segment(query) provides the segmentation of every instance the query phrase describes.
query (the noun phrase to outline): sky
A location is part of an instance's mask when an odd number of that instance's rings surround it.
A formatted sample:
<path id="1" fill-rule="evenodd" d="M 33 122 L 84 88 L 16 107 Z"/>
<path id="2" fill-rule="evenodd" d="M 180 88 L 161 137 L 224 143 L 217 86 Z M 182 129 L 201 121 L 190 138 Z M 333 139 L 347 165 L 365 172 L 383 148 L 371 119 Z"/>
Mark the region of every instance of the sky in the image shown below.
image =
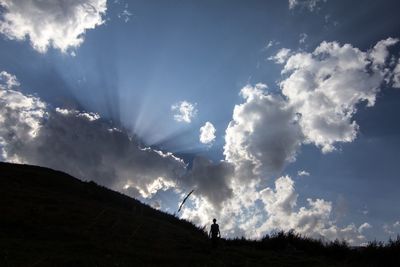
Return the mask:
<path id="1" fill-rule="evenodd" d="M 200 226 L 208 225 L 217 217 L 223 237 L 261 238 L 274 231 L 293 229 L 300 234 L 326 240 L 343 239 L 353 245 L 362 245 L 373 240 L 386 240 L 400 233 L 399 186 L 398 162 L 400 143 L 400 37 L 399 4 L 397 0 L 369 1 L 297 0 L 255 1 L 210 1 L 172 0 L 168 1 L 86 0 L 0 0 L 0 160 L 10 162 L 32 164 L 58 169 L 84 180 L 90 180 L 138 199 L 156 208 L 189 220 Z M 182 199 L 194 189 L 181 211 L 177 211 Z"/>

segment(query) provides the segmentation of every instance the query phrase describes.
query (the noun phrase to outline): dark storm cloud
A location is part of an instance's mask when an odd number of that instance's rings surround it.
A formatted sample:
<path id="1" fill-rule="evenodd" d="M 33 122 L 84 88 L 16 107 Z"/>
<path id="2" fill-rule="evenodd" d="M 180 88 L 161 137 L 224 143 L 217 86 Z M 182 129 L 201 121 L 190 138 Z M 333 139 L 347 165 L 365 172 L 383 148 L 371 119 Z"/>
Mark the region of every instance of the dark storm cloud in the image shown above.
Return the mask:
<path id="1" fill-rule="evenodd" d="M 230 197 L 232 193 L 228 185 L 229 178 L 233 173 L 233 167 L 227 163 L 220 163 L 215 165 L 205 158 L 195 158 L 192 170 L 188 171 L 185 162 L 171 153 L 166 153 L 146 147 L 141 147 L 140 142 L 135 136 L 131 136 L 122 130 L 114 128 L 108 123 L 101 119 L 98 114 L 58 108 L 53 109 L 40 99 L 30 95 L 25 95 L 16 90 L 19 85 L 15 76 L 2 72 L 0 88 L 0 141 L 3 160 L 7 161 L 34 164 L 61 170 L 82 179 L 95 181 L 103 185 L 135 197 L 152 198 L 159 190 L 195 188 L 198 195 L 205 196 L 215 205 Z"/>
<path id="2" fill-rule="evenodd" d="M 185 186 L 191 188 L 192 186 L 195 190 L 195 194 L 201 195 L 207 198 L 211 203 L 219 208 L 223 201 L 231 197 L 232 197 L 232 190 L 230 187 L 230 180 L 234 173 L 234 166 L 227 162 L 221 162 L 217 164 L 214 164 L 209 160 L 203 157 L 196 157 L 194 160 L 192 169 L 182 180 L 182 182 Z"/>
<path id="3" fill-rule="evenodd" d="M 180 159 L 168 154 L 148 148 L 141 148 L 137 139 L 120 130 L 113 128 L 96 114 L 63 109 L 51 109 L 37 97 L 26 95 L 12 89 L 16 86 L 7 85 L 11 82 L 3 81 L 0 88 L 0 107 L 1 111 L 0 122 L 1 126 L 0 137 L 3 158 L 8 161 L 29 163 L 65 171 L 82 179 L 93 180 L 103 185 L 119 190 L 128 189 L 132 187 L 136 188 L 143 197 L 149 197 L 158 190 L 172 186 L 178 178 L 182 176 L 186 170 L 186 164 Z"/>

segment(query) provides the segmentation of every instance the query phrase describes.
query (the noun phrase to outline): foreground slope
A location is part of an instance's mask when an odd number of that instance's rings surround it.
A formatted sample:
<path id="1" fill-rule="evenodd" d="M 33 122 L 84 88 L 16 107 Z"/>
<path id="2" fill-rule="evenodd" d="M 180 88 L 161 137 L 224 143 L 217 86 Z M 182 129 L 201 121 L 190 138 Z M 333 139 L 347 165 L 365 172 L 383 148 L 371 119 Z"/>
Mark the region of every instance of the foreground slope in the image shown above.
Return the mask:
<path id="1" fill-rule="evenodd" d="M 184 266 L 343 266 L 345 262 L 316 254 L 311 255 L 300 250 L 285 246 L 280 250 L 267 248 L 264 243 L 251 242 L 242 240 L 222 242 L 217 250 L 212 249 L 205 233 L 190 223 L 154 209 L 134 199 L 97 185 L 92 182 L 84 182 L 64 173 L 45 168 L 23 165 L 0 163 L 0 266 Z"/>

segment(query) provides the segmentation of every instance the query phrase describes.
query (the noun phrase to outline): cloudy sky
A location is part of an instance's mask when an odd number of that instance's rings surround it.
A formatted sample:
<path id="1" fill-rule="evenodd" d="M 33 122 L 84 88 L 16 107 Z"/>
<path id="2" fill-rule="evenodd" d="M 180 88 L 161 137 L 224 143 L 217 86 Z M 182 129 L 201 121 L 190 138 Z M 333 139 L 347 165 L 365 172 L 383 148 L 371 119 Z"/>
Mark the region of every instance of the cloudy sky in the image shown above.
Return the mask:
<path id="1" fill-rule="evenodd" d="M 259 238 L 272 231 L 293 229 L 302 234 L 328 240 L 339 238 L 357 246 L 373 239 L 386 240 L 400 232 L 399 186 L 400 128 L 398 116 L 400 112 L 400 22 L 398 18 L 398 0 L 372 1 L 295 0 L 257 1 L 208 1 L 44 0 L 0 0 L 0 160 L 39 165 L 65 171 L 83 180 L 91 180 L 134 197 L 157 208 L 187 219 L 201 226 L 208 225 L 215 216 L 225 237 L 245 236 L 249 238 Z M 177 214 L 180 202 L 192 189 L 196 190 Z"/>

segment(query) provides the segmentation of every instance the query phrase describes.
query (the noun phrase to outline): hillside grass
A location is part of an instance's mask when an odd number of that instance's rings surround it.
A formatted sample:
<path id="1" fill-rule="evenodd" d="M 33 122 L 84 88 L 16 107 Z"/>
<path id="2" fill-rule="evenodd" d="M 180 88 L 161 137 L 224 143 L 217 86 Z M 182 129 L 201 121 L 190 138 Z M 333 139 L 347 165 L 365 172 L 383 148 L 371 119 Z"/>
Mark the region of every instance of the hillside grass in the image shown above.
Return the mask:
<path id="1" fill-rule="evenodd" d="M 397 266 L 400 258 L 400 239 L 384 243 L 374 242 L 364 248 L 350 248 L 346 243 L 337 241 L 328 243 L 304 237 L 292 232 L 277 232 L 256 241 L 241 239 L 220 240 L 219 248 L 214 250 L 204 230 L 186 221 L 169 214 L 158 211 L 134 199 L 91 182 L 84 182 L 64 173 L 45 168 L 34 166 L 0 163 L 0 266 L 165 266 Z"/>

